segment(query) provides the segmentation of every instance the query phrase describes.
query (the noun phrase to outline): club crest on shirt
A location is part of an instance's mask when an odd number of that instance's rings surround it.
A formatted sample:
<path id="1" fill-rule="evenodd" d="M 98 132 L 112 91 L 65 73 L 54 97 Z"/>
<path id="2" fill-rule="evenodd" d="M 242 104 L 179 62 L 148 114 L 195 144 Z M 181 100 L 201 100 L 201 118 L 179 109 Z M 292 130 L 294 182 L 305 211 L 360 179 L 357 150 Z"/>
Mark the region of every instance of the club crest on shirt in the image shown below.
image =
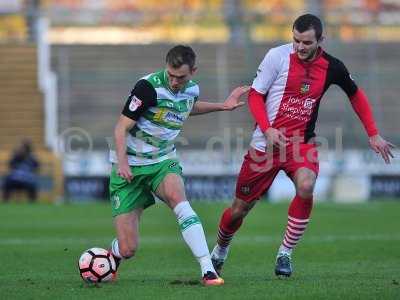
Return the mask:
<path id="1" fill-rule="evenodd" d="M 129 105 L 129 110 L 134 112 L 135 111 L 142 105 L 142 101 L 134 95 L 131 97 L 131 101 Z"/>
<path id="2" fill-rule="evenodd" d="M 308 83 L 302 83 L 300 90 L 301 93 L 304 94 L 308 92 L 309 92 L 310 88 L 310 84 Z"/>
<path id="3" fill-rule="evenodd" d="M 194 102 L 194 100 L 193 99 L 189 99 L 188 102 L 187 107 L 189 108 L 187 109 L 192 109 Z"/>

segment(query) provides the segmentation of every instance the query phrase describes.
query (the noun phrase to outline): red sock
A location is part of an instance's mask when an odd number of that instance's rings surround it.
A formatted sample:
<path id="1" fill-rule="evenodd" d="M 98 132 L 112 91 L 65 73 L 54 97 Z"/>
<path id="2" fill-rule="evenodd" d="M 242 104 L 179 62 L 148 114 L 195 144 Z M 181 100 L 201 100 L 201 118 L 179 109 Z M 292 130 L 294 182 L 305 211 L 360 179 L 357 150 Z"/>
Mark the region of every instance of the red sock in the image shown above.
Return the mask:
<path id="1" fill-rule="evenodd" d="M 292 201 L 289 207 L 288 214 L 288 222 L 284 238 L 282 242 L 282 246 L 288 250 L 292 250 L 297 244 L 303 235 L 306 229 L 309 222 L 309 218 L 312 210 L 313 202 L 313 198 L 304 199 L 296 195 Z"/>
<path id="2" fill-rule="evenodd" d="M 301 196 L 296 195 L 292 201 L 289 207 L 288 211 L 288 215 L 294 218 L 301 219 L 308 219 L 311 213 L 313 204 L 313 199 L 312 197 L 307 199 L 303 198 L 299 197 Z"/>
<path id="3" fill-rule="evenodd" d="M 220 247 L 224 248 L 228 247 L 235 233 L 240 227 L 243 221 L 243 219 L 238 220 L 235 222 L 232 221 L 232 210 L 231 208 L 227 208 L 222 215 L 219 226 L 218 236 L 217 238 L 217 242 Z"/>

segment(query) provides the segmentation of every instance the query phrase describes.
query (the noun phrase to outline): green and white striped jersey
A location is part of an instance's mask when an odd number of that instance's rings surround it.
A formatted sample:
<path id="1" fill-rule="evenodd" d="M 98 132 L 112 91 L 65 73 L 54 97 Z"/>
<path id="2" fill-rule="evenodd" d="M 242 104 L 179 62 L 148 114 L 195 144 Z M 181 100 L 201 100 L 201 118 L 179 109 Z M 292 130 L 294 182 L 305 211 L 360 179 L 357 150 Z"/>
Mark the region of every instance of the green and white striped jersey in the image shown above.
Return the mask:
<path id="1" fill-rule="evenodd" d="M 136 123 L 127 136 L 127 149 L 128 161 L 130 165 L 147 165 L 156 163 L 168 159 L 177 157 L 174 142 L 181 130 L 184 122 L 188 117 L 199 94 L 199 87 L 197 83 L 191 80 L 187 83 L 185 87 L 177 93 L 173 93 L 169 87 L 166 71 L 162 70 L 148 75 L 139 80 L 132 91 L 126 103 L 122 114 L 136 121 Z M 117 158 L 115 150 L 110 150 L 110 161 L 117 164 Z"/>

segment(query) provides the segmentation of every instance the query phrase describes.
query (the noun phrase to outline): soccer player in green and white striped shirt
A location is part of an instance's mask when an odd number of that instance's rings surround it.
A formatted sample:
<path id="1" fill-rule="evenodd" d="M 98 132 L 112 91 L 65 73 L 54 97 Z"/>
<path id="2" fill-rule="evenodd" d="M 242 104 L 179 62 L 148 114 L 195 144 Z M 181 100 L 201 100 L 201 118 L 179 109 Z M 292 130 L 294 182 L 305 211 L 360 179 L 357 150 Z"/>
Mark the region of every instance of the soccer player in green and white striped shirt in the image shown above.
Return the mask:
<path id="1" fill-rule="evenodd" d="M 240 97 L 250 89 L 246 86 L 236 88 L 223 103 L 211 103 L 198 100 L 199 92 L 199 85 L 191 79 L 196 70 L 195 62 L 196 56 L 193 50 L 187 46 L 178 45 L 169 50 L 166 57 L 166 69 L 145 76 L 137 82 L 126 103 L 115 128 L 115 150 L 110 150 L 110 159 L 113 165 L 110 177 L 110 195 L 117 236 L 112 242 L 111 251 L 118 263 L 122 260 L 133 256 L 138 246 L 138 223 L 143 210 L 155 203 L 153 193 L 169 206 L 175 214 L 185 241 L 200 264 L 202 275 L 203 285 L 221 285 L 225 282 L 217 274 L 211 262 L 209 251 L 201 222 L 186 198 L 182 176 L 182 169 L 176 157 L 174 142 L 189 115 L 202 114 L 217 111 L 229 111 L 241 106 Z"/>

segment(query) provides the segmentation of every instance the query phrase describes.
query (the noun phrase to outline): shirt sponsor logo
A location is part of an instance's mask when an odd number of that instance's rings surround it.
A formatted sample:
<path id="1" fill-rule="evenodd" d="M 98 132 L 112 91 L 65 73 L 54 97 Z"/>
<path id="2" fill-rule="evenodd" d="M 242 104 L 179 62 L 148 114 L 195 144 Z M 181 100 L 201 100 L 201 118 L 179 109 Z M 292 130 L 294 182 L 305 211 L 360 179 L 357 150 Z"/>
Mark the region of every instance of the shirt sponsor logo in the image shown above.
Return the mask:
<path id="1" fill-rule="evenodd" d="M 179 123 L 179 124 L 183 123 L 185 119 L 182 115 L 171 112 L 167 112 L 165 115 L 165 120 L 170 122 Z"/>
<path id="2" fill-rule="evenodd" d="M 309 98 L 308 98 L 304 100 L 304 105 L 303 105 L 305 109 L 312 109 L 313 105 L 315 101 L 315 99 Z"/>
<path id="3" fill-rule="evenodd" d="M 303 122 L 308 122 L 310 119 L 313 112 L 314 103 L 318 102 L 317 101 L 316 99 L 312 98 L 306 98 L 306 99 L 295 97 L 289 97 L 289 98 L 286 103 L 282 103 L 281 110 L 282 114 L 291 119 Z"/>
<path id="4" fill-rule="evenodd" d="M 143 103 L 141 100 L 134 95 L 131 97 L 131 101 L 129 105 L 129 110 L 133 112 L 137 110 Z"/>

